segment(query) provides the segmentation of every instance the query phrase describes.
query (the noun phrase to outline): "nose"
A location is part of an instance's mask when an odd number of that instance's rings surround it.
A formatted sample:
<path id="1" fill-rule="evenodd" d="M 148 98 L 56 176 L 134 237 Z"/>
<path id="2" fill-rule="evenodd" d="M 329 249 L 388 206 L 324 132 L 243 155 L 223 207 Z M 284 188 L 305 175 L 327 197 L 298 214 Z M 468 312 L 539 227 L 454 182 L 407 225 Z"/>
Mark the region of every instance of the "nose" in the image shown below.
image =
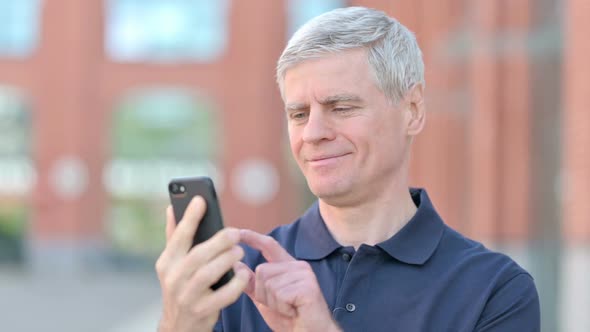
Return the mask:
<path id="1" fill-rule="evenodd" d="M 335 137 L 335 132 L 333 127 L 328 118 L 321 109 L 312 109 L 308 115 L 308 119 L 304 127 L 302 135 L 302 140 L 307 143 L 316 143 L 320 142 L 324 140 L 333 140 Z"/>

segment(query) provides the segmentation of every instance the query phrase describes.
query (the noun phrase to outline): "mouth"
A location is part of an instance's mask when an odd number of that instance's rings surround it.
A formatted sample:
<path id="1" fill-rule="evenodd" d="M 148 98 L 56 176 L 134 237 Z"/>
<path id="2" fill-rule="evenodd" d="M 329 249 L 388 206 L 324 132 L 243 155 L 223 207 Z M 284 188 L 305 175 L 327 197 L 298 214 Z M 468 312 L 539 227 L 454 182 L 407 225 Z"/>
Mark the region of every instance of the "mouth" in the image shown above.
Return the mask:
<path id="1" fill-rule="evenodd" d="M 345 154 L 330 155 L 326 155 L 318 156 L 307 159 L 308 163 L 314 166 L 320 166 L 325 165 L 339 161 L 342 158 L 350 154 L 351 153 L 343 153 Z"/>

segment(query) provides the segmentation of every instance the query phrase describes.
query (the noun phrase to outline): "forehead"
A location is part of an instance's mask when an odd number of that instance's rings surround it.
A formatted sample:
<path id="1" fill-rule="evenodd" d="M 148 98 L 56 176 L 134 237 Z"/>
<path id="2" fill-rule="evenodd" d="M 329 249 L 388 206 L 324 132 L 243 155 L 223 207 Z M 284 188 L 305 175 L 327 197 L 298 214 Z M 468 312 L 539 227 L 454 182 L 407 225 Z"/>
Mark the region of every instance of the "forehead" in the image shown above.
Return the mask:
<path id="1" fill-rule="evenodd" d="M 344 94 L 353 95 L 361 94 L 366 90 L 371 87 L 375 88 L 372 72 L 368 63 L 366 53 L 364 49 L 355 49 L 326 55 L 319 58 L 306 60 L 294 66 L 286 71 L 284 82 L 284 94 L 286 102 L 296 99 L 308 98 L 313 95 L 315 97 L 320 99 L 332 95 L 340 95 Z"/>

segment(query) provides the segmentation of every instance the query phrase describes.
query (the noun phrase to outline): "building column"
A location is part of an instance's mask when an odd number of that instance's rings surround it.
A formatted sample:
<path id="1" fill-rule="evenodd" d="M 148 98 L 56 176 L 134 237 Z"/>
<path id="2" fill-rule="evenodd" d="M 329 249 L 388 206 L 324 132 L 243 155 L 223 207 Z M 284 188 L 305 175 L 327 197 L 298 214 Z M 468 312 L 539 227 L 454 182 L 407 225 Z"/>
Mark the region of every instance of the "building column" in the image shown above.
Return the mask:
<path id="1" fill-rule="evenodd" d="M 76 270 L 85 265 L 95 265 L 94 259 L 101 257 L 100 249 L 104 248 L 103 227 L 104 195 L 102 187 L 101 113 L 96 97 L 98 58 L 102 56 L 102 14 L 102 1 L 89 1 L 65 0 L 44 2 L 41 26 L 42 35 L 38 51 L 34 56 L 34 65 L 38 79 L 33 89 L 33 105 L 34 159 L 39 170 L 38 183 L 32 195 L 32 216 L 29 231 L 28 259 L 34 270 L 58 272 Z"/>
<path id="2" fill-rule="evenodd" d="M 587 151 L 590 141 L 590 116 L 587 98 L 590 93 L 588 78 L 590 74 L 590 42 L 586 33 L 590 27 L 590 2 L 583 0 L 569 0 L 565 2 L 564 20 L 564 62 L 563 87 L 562 138 L 563 144 L 561 184 L 562 194 L 562 228 L 564 243 L 562 254 L 562 271 L 560 283 L 560 327 L 562 331 L 574 332 L 590 331 L 590 316 L 587 311 L 590 306 L 590 284 L 587 279 L 590 272 L 590 157 Z"/>

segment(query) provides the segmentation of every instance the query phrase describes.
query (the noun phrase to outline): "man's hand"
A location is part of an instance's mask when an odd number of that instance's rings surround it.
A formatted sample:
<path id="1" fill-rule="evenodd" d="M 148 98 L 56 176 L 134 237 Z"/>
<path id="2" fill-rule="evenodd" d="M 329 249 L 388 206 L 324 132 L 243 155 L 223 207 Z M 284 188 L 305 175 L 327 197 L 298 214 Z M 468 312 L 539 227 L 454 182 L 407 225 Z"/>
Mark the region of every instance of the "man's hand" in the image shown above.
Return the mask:
<path id="1" fill-rule="evenodd" d="M 241 230 L 241 241 L 246 244 L 260 251 L 268 262 L 258 266 L 246 292 L 253 301 L 270 328 L 275 331 L 319 331 L 323 332 L 340 331 L 336 323 L 332 320 L 331 313 L 326 303 L 315 275 L 310 265 L 304 261 L 297 261 L 286 252 L 273 238 L 248 230 Z"/>
<path id="2" fill-rule="evenodd" d="M 235 275 L 229 283 L 215 291 L 210 289 L 231 267 L 243 257 L 244 253 L 242 248 L 237 245 L 240 240 L 239 230 L 228 228 L 221 230 L 210 239 L 198 245 L 191 249 L 192 241 L 199 223 L 205 212 L 206 202 L 200 197 L 196 197 L 189 205 L 181 222 L 176 226 L 171 206 L 167 210 L 166 239 L 166 247 L 160 256 L 156 264 L 156 270 L 161 284 L 163 299 L 163 313 L 159 328 L 159 332 L 172 331 L 176 332 L 189 331 L 211 331 L 218 318 L 220 310 L 224 307 L 236 301 L 248 284 L 250 270 L 239 269 L 235 271 Z"/>

